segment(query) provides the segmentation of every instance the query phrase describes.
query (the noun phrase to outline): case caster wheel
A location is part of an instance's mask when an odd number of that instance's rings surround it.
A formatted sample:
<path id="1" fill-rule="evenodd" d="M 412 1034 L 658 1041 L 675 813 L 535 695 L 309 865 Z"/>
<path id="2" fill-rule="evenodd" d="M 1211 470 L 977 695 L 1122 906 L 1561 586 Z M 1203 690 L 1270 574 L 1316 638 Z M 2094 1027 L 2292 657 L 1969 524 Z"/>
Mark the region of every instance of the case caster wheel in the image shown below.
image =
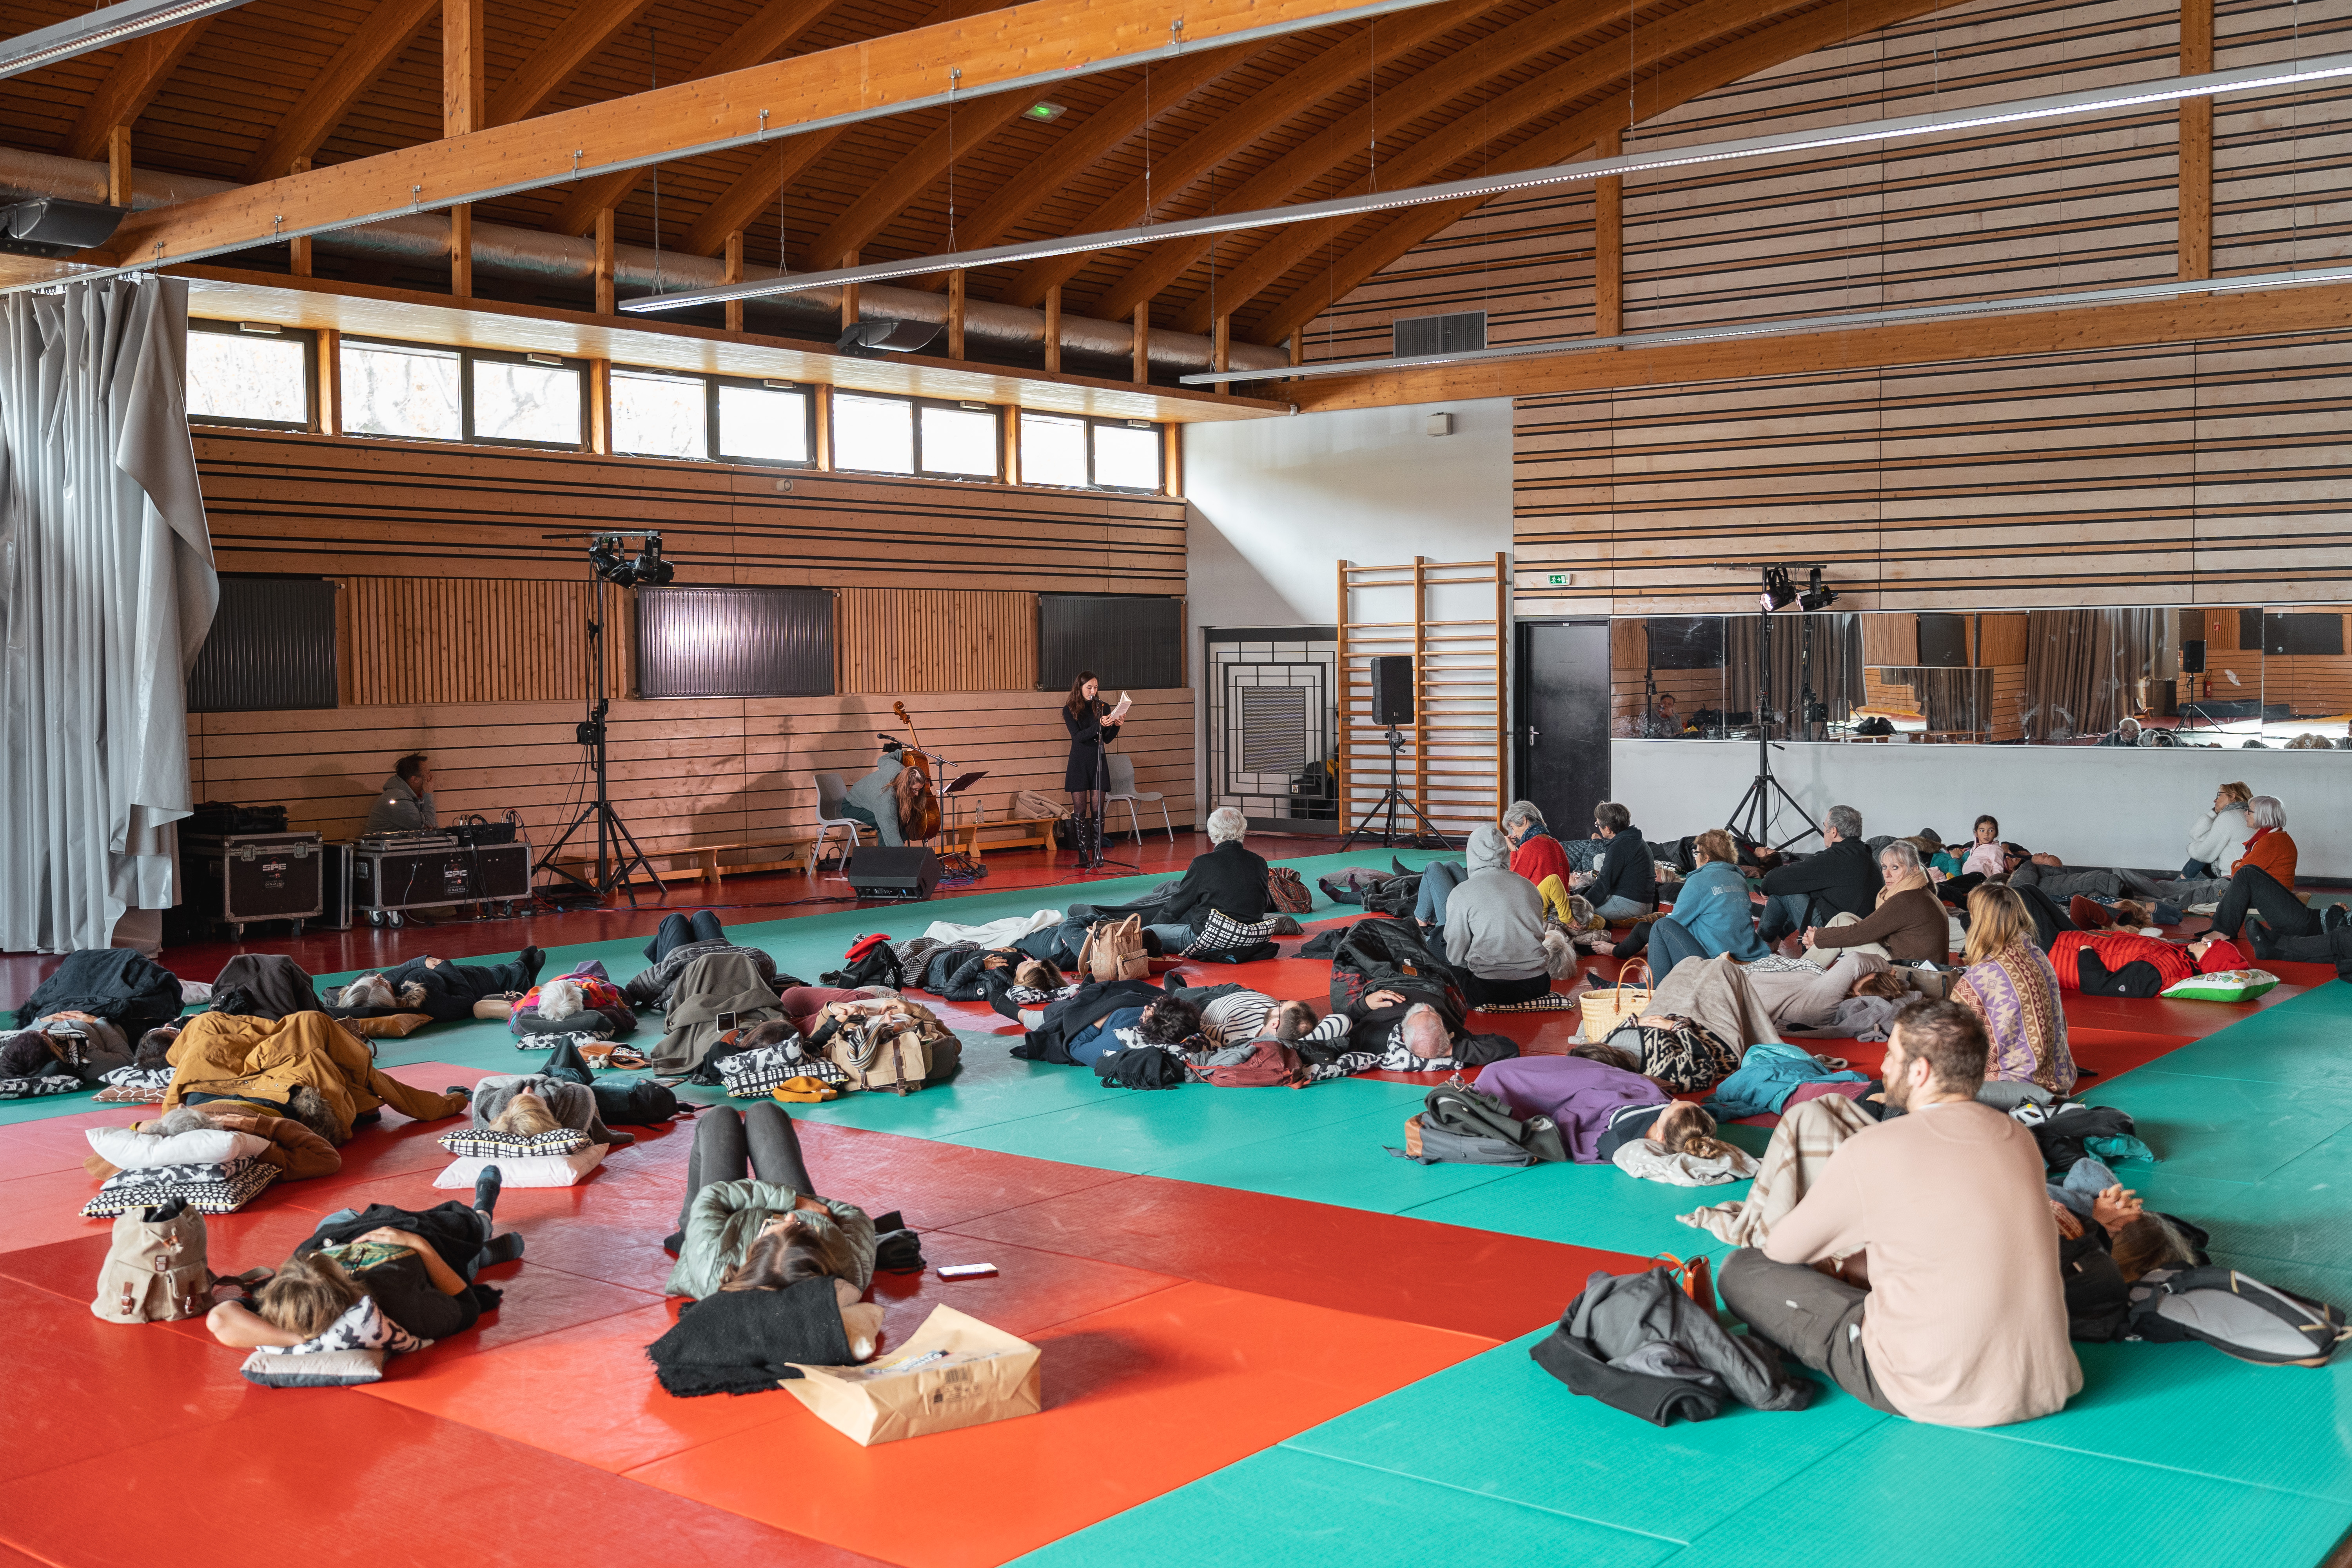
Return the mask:
<path id="1" fill-rule="evenodd" d="M 394 929 L 400 929 L 404 923 L 403 915 L 397 911 L 391 911 L 385 916 L 386 923 Z"/>
<path id="2" fill-rule="evenodd" d="M 297 919 L 292 921 L 292 934 L 297 937 L 302 936 L 306 922 L 300 919 Z"/>
<path id="3" fill-rule="evenodd" d="M 233 939 L 241 942 L 245 934 L 245 924 L 241 922 L 232 922 L 231 929 Z"/>

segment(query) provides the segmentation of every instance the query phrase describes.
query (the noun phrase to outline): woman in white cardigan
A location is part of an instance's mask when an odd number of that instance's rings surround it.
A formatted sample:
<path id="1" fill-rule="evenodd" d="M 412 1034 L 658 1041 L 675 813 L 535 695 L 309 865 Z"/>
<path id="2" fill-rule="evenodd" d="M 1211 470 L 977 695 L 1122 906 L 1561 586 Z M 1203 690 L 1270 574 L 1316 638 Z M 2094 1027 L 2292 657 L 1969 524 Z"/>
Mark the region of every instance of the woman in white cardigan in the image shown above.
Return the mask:
<path id="1" fill-rule="evenodd" d="M 2193 822 L 2189 843 L 2189 859 L 2180 875 L 2185 879 L 2226 878 L 2254 830 L 2249 816 L 2250 787 L 2242 782 L 2225 783 L 2217 792 L 2212 807 Z"/>

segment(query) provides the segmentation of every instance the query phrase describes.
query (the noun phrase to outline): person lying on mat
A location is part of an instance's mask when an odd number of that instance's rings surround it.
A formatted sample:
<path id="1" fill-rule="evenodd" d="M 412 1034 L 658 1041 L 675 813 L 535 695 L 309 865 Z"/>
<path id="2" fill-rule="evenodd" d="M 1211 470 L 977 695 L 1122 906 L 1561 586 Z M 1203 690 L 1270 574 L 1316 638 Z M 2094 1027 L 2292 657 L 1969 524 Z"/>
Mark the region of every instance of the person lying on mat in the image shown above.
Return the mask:
<path id="1" fill-rule="evenodd" d="M 1663 1119 L 1678 1143 L 1696 1134 L 1695 1105 L 1680 1107 L 1663 1087 L 1639 1071 L 1640 1063 L 1626 1050 L 1598 1042 L 1582 1042 L 1564 1056 L 1527 1056 L 1494 1062 L 1481 1071 L 1478 1086 L 1500 1097 L 1517 1118 L 1548 1116 L 1556 1123 L 1570 1160 L 1586 1163 L 1607 1161 L 1631 1137 L 1650 1136 Z M 1626 1118 L 1623 1135 L 1603 1145 L 1621 1117 Z M 1706 1120 L 1706 1131 L 1713 1131 L 1712 1119 Z"/>
<path id="2" fill-rule="evenodd" d="M 1662 1104 L 1618 1106 L 1601 1125 L 1595 1143 L 1595 1160 L 1607 1164 L 1625 1143 L 1643 1139 L 1658 1143 L 1668 1155 L 1686 1152 L 1700 1160 L 1727 1158 L 1733 1147 L 1715 1136 L 1718 1126 L 1714 1116 L 1696 1102 L 1670 1099 Z M 1612 1067 L 1622 1072 L 1641 1076 L 1641 1062 L 1631 1051 L 1604 1042 L 1585 1042 L 1571 1050 L 1570 1056 Z"/>
<path id="3" fill-rule="evenodd" d="M 1091 1068 L 1100 1057 L 1129 1043 L 1121 1035 L 1132 1035 L 1132 1043 L 1177 1047 L 1203 1036 L 1201 1012 L 1190 1002 L 1176 996 L 1163 996 L 1142 1005 L 1120 1005 L 1068 1033 L 1066 1046 L 1073 1062 Z"/>
<path id="4" fill-rule="evenodd" d="M 696 959 L 709 954 L 732 952 L 745 953 L 771 990 L 779 989 L 779 978 L 772 957 L 761 949 L 733 943 L 728 939 L 717 914 L 707 909 L 695 910 L 690 917 L 673 911 L 666 915 L 644 951 L 650 964 L 622 985 L 623 998 L 637 1009 L 665 1009 L 680 973 Z"/>
<path id="5" fill-rule="evenodd" d="M 257 1295 L 254 1310 L 233 1302 L 214 1307 L 205 1322 L 218 1342 L 236 1349 L 299 1345 L 322 1333 L 366 1294 L 394 1326 L 420 1340 L 442 1340 L 472 1327 L 497 1295 L 481 1293 L 470 1283 L 478 1269 L 522 1257 L 522 1237 L 511 1232 L 496 1236 L 493 1216 L 500 1184 L 498 1168 L 490 1164 L 478 1176 L 472 1206 L 452 1201 L 421 1212 L 375 1205 L 362 1213 L 345 1209 L 327 1216 Z"/>
<path id="6" fill-rule="evenodd" d="M 1903 997 L 1911 989 L 1904 976 L 1891 972 L 1887 960 L 1874 953 L 1841 948 L 1825 968 L 1806 964 L 1791 969 L 1748 969 L 1742 972 L 1749 990 L 1780 1031 L 1830 1027 L 1837 1016 L 1840 1004 L 1850 997 L 1873 996 L 1892 999 Z"/>
<path id="7" fill-rule="evenodd" d="M 1936 999 L 1906 1010 L 1895 1026 L 1884 1062 L 1884 1100 L 1896 1115 L 1840 1143 L 1804 1197 L 1773 1226 L 1764 1246 L 1733 1252 L 1717 1275 L 1724 1303 L 1755 1332 L 1875 1409 L 1940 1426 L 1993 1426 L 2055 1413 L 2080 1389 L 2039 1145 L 2025 1126 L 1978 1100 L 1990 1046 L 1978 1016 L 1957 1002 Z M 1843 1278 L 1815 1271 L 1815 1261 L 1845 1258 Z"/>
<path id="8" fill-rule="evenodd" d="M 1445 957 L 1467 973 L 1466 998 L 1473 1008 L 1529 1000 L 1551 991 L 1552 963 L 1544 942 L 1546 905 L 1533 884 L 1511 871 L 1511 847 L 1502 828 L 1487 824 L 1472 832 L 1465 850 L 1469 874 L 1446 895 L 1444 909 Z"/>
<path id="9" fill-rule="evenodd" d="M 1220 1050 L 1269 1037 L 1290 1045 L 1307 1042 L 1337 1044 L 1348 1036 L 1350 1023 L 1344 1013 L 1334 1013 L 1318 1019 L 1312 1005 L 1299 1000 L 1281 1000 L 1238 984 L 1187 986 L 1174 971 L 1161 978 L 1170 996 L 1197 1009 L 1200 1033 L 1213 1049 Z"/>
<path id="10" fill-rule="evenodd" d="M 877 1245 L 872 1218 L 856 1205 L 815 1195 L 793 1122 L 781 1105 L 761 1101 L 742 1112 L 723 1106 L 704 1110 L 698 1119 L 689 1156 L 678 1230 L 663 1243 L 678 1259 L 665 1286 L 665 1294 L 701 1299 L 722 1289 L 779 1289 L 805 1278 L 828 1275 L 848 1287 L 844 1304 L 860 1298 L 871 1285 Z"/>
<path id="11" fill-rule="evenodd" d="M 1766 957 L 1769 950 L 1757 933 L 1753 921 L 1748 885 L 1738 866 L 1737 850 L 1727 830 L 1715 827 L 1696 836 L 1691 847 L 1696 868 L 1677 890 L 1672 915 L 1635 925 L 1619 941 L 1594 940 L 1586 943 L 1597 955 L 1627 958 L 1655 949 L 1651 962 L 1654 973 L 1667 973 L 1685 958 L 1727 955 L 1744 963 Z"/>
<path id="12" fill-rule="evenodd" d="M 1942 963 L 1949 955 L 1949 925 L 1943 905 L 1930 889 L 1915 845 L 1906 839 L 1889 841 L 1877 856 L 1883 882 L 1874 910 L 1853 923 L 1809 927 L 1802 935 L 1805 947 L 1819 950 L 1878 944 L 1896 964 L 1929 960 Z"/>
<path id="13" fill-rule="evenodd" d="M 341 1168 L 341 1153 L 323 1133 L 291 1116 L 262 1114 L 257 1110 L 230 1102 L 215 1102 L 208 1109 L 182 1106 L 149 1121 L 131 1124 L 131 1131 L 158 1140 L 190 1131 L 222 1131 L 248 1133 L 268 1140 L 270 1146 L 253 1157 L 278 1167 L 281 1179 L 303 1179 L 336 1173 Z M 84 1170 L 102 1182 L 117 1174 L 120 1168 L 95 1152 L 83 1159 Z"/>
<path id="14" fill-rule="evenodd" d="M 1456 1038 L 1447 1016 L 1423 991 L 1392 986 L 1370 991 L 1334 1015 L 1347 1019 L 1349 1049 L 1376 1057 L 1375 1070 L 1412 1071 L 1454 1070 L 1459 1065 L 1453 1054 Z"/>
<path id="15" fill-rule="evenodd" d="M 526 947 L 513 963 L 495 964 L 455 962 L 429 956 L 412 959 L 392 968 L 361 975 L 327 997 L 329 1016 L 339 1017 L 369 1017 L 421 1013 L 441 1023 L 472 1018 L 477 1002 L 499 996 L 519 995 L 535 985 L 545 958 L 541 948 Z"/>

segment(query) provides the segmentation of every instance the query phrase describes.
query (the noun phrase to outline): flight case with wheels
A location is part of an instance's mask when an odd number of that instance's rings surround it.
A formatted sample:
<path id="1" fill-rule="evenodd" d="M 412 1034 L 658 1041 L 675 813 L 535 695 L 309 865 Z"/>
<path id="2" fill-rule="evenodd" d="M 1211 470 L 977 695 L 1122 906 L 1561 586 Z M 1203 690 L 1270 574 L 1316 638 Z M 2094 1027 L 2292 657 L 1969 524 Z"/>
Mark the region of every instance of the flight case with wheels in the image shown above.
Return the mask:
<path id="1" fill-rule="evenodd" d="M 314 832 L 278 832 L 214 836 L 190 835 L 181 837 L 182 868 L 187 881 L 186 901 L 195 920 L 226 925 L 239 940 L 249 923 L 271 920 L 291 920 L 295 934 L 300 934 L 306 921 L 321 914 L 324 859 L 320 835 Z"/>
<path id="2" fill-rule="evenodd" d="M 515 905 L 530 901 L 532 856 L 528 840 L 467 847 L 449 836 L 416 836 L 406 842 L 361 839 L 351 849 L 352 906 L 354 921 L 363 918 L 370 925 L 402 926 L 405 911 L 479 905 L 481 914 L 510 914 Z"/>

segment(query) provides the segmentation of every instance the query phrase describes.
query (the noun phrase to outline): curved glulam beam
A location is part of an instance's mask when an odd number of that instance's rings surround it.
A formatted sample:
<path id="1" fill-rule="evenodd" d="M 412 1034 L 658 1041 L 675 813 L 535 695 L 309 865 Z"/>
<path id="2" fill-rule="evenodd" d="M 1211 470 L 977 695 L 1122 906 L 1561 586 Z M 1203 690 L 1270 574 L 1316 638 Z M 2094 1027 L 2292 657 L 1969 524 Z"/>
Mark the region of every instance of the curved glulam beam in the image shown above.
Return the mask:
<path id="1" fill-rule="evenodd" d="M 1942 0 L 1853 0 L 1853 4 L 1827 5 L 1710 50 L 1643 83 L 1642 102 L 1648 116 L 1664 113 L 1698 97 L 1798 58 L 1933 11 Z M 1335 259 L 1324 289 L 1301 289 L 1252 321 L 1252 336 L 1258 341 L 1277 342 L 1304 327 L 1391 262 L 1477 209 L 1484 202 L 1471 200 L 1404 209 Z M 1538 168 L 1568 161 L 1607 132 L 1627 130 L 1626 107 L 1620 100 L 1595 106 L 1514 147 L 1496 169 Z M 1314 232 L 1287 235 L 1251 259 L 1253 268 L 1264 262 L 1263 290 L 1352 223 L 1299 226 Z M 1471 150 L 1467 143 L 1455 147 L 1457 160 Z"/>
<path id="2" fill-rule="evenodd" d="M 1010 228 L 1034 209 L 1041 193 L 1055 192 L 1142 130 L 1148 119 L 1157 120 L 1254 56 L 1255 50 L 1243 47 L 1192 54 L 1174 62 L 1155 66 L 1148 80 L 1140 79 L 1124 94 L 1069 128 L 1046 153 L 1008 182 L 958 226 L 958 243 L 965 248 L 998 244 Z M 908 279 L 906 287 L 940 287 L 939 279 Z"/>
<path id="3" fill-rule="evenodd" d="M 377 5 L 277 126 L 245 168 L 245 179 L 251 184 L 284 175 L 296 161 L 311 158 L 349 112 L 352 106 L 440 11 L 440 0 L 379 0 Z"/>
<path id="4" fill-rule="evenodd" d="M 786 49 L 846 0 L 770 0 L 682 79 L 693 80 L 767 60 Z M 594 226 L 597 212 L 616 206 L 632 193 L 645 171 L 628 170 L 590 177 L 579 184 L 546 226 L 550 231 L 572 236 L 584 232 Z"/>
<path id="5" fill-rule="evenodd" d="M 1381 125 L 1405 125 L 1495 78 L 1628 17 L 1633 0 L 1603 0 L 1591 7 L 1566 4 L 1541 10 L 1478 39 L 1387 89 L 1254 175 L 1217 205 L 1223 210 L 1244 211 L 1276 206 L 1328 173 L 1360 156 Z M 1090 310 L 1103 320 L 1124 320 L 1139 302 L 1151 299 L 1210 253 L 1217 239 L 1172 241 L 1147 252 Z M 1601 53 L 1620 41 L 1612 39 L 1587 53 Z M 1391 166 L 1385 159 L 1379 167 L 1385 181 Z"/>
<path id="6" fill-rule="evenodd" d="M 492 125 L 509 123 L 540 112 L 580 68 L 643 17 L 656 0 L 584 0 L 500 86 L 488 103 L 486 123 Z"/>
<path id="7" fill-rule="evenodd" d="M 84 106 L 62 149 L 65 156 L 81 161 L 104 156 L 112 127 L 133 124 L 215 18 L 208 16 L 175 27 L 139 37 L 128 43 L 110 71 Z"/>
<path id="8" fill-rule="evenodd" d="M 1071 233 L 1089 233 L 1129 226 L 1142 221 L 1161 204 L 1173 199 L 1226 159 L 1365 73 L 1420 47 L 1485 12 L 1490 0 L 1460 0 L 1384 18 L 1374 40 L 1352 36 L 1339 40 L 1239 104 L 1222 119 L 1155 160 L 1149 180 L 1140 175 L 1071 227 Z M 1023 269 L 1002 297 L 1006 302 L 1034 307 L 1049 290 L 1080 271 L 1094 257 L 1081 254 L 1034 262 Z M 1053 194 L 1040 189 L 1038 200 Z"/>

